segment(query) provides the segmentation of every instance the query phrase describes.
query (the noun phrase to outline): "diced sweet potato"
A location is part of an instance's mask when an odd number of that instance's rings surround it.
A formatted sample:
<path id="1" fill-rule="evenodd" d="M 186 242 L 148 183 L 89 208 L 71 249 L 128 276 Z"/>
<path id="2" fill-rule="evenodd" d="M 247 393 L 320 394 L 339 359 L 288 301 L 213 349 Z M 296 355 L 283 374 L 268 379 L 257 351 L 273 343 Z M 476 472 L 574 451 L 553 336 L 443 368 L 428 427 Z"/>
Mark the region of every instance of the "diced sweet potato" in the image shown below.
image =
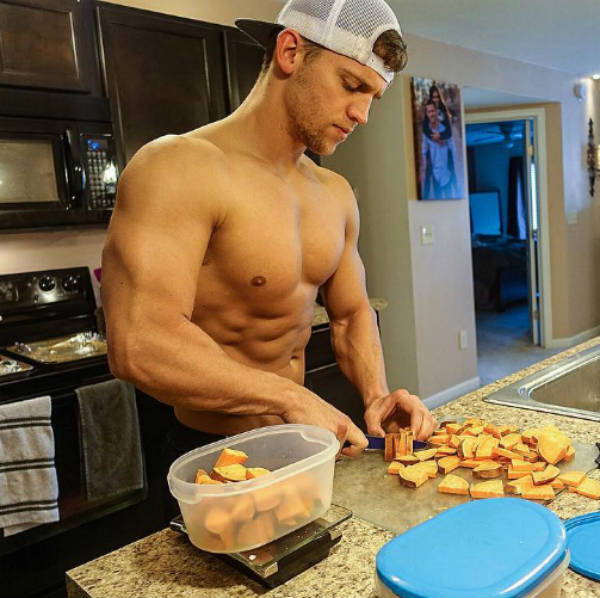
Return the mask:
<path id="1" fill-rule="evenodd" d="M 228 448 L 224 448 L 218 458 L 213 468 L 214 469 L 220 467 L 227 466 L 235 464 L 242 464 L 247 461 L 248 457 L 244 452 Z"/>
<path id="2" fill-rule="evenodd" d="M 570 487 L 575 487 L 579 485 L 583 481 L 585 477 L 585 472 L 581 471 L 571 471 L 566 473 L 560 474 L 557 479 L 564 483 L 566 485 Z"/>
<path id="3" fill-rule="evenodd" d="M 225 482 L 211 478 L 208 474 L 202 474 L 196 476 L 195 483 L 200 484 L 207 484 L 220 485 L 225 483 Z"/>
<path id="4" fill-rule="evenodd" d="M 246 471 L 246 479 L 253 479 L 269 473 L 271 472 L 267 469 L 259 467 L 255 467 L 253 468 L 247 468 Z"/>
<path id="5" fill-rule="evenodd" d="M 247 521 L 253 518 L 255 511 L 254 500 L 251 494 L 243 494 L 236 497 L 232 507 L 231 508 L 231 516 L 234 521 Z"/>
<path id="6" fill-rule="evenodd" d="M 469 495 L 469 485 L 467 481 L 460 477 L 452 474 L 447 474 L 438 487 L 438 492 L 445 493 L 463 495 Z"/>
<path id="7" fill-rule="evenodd" d="M 461 442 L 459 446 L 458 451 L 459 455 L 464 459 L 470 459 L 474 458 L 477 445 L 477 439 L 473 437 L 465 437 Z"/>
<path id="8" fill-rule="evenodd" d="M 442 434 L 438 435 L 434 435 L 429 438 L 429 444 L 436 446 L 439 446 L 447 444 L 450 439 L 451 436 L 448 434 Z"/>
<path id="9" fill-rule="evenodd" d="M 527 444 L 537 444 L 537 438 L 536 436 L 540 428 L 529 428 L 521 433 L 522 441 Z"/>
<path id="10" fill-rule="evenodd" d="M 302 519 L 308 517 L 310 513 L 307 510 L 298 493 L 294 488 L 294 487 L 288 484 L 284 490 L 284 496 L 282 500 L 275 510 L 275 515 L 278 521 L 284 521 L 292 518 L 297 519 Z"/>
<path id="11" fill-rule="evenodd" d="M 560 470 L 555 466 L 551 465 L 547 465 L 543 471 L 537 471 L 532 474 L 533 481 L 536 486 L 546 484 L 548 484 L 556 478 L 560 474 Z"/>
<path id="12" fill-rule="evenodd" d="M 438 471 L 438 464 L 432 460 L 427 460 L 429 461 L 420 462 L 412 466 L 415 469 L 419 469 L 423 471 L 427 474 L 429 478 L 436 478 Z"/>
<path id="13" fill-rule="evenodd" d="M 567 450 L 566 454 L 563 458 L 564 463 L 565 462 L 569 462 L 573 460 L 575 456 L 575 450 L 574 448 L 571 444 Z"/>
<path id="14" fill-rule="evenodd" d="M 455 422 L 447 422 L 444 427 L 447 433 L 451 435 L 456 435 L 459 430 L 460 430 L 462 426 L 463 425 Z"/>
<path id="15" fill-rule="evenodd" d="M 388 474 L 397 475 L 405 466 L 401 463 L 397 461 L 393 461 L 389 464 L 388 469 Z"/>
<path id="16" fill-rule="evenodd" d="M 438 466 L 440 473 L 447 474 L 460 466 L 461 461 L 460 457 L 453 455 L 441 458 L 438 462 Z"/>
<path id="17" fill-rule="evenodd" d="M 493 457 L 504 457 L 508 459 L 520 459 L 521 457 L 520 455 L 512 451 L 498 446 L 493 449 Z"/>
<path id="18" fill-rule="evenodd" d="M 484 427 L 484 432 L 490 434 L 494 437 L 498 439 L 502 438 L 501 437 L 501 434 L 498 428 L 498 427 L 493 424 L 489 423 L 487 423 Z"/>
<path id="19" fill-rule="evenodd" d="M 600 482 L 591 478 L 585 477 L 583 481 L 576 487 L 574 489 L 575 492 L 582 495 L 596 500 L 600 499 Z"/>
<path id="20" fill-rule="evenodd" d="M 502 480 L 490 480 L 488 481 L 472 484 L 470 488 L 470 493 L 473 498 L 489 498 L 504 497 L 504 492 Z"/>
<path id="21" fill-rule="evenodd" d="M 479 460 L 486 460 L 491 459 L 493 453 L 493 449 L 497 446 L 498 440 L 493 437 L 489 436 L 481 439 L 477 446 L 475 458 Z"/>
<path id="22" fill-rule="evenodd" d="M 414 455 L 405 455 L 401 456 L 396 456 L 396 460 L 405 465 L 411 465 L 417 463 L 421 462 L 420 461 L 418 457 Z"/>
<path id="23" fill-rule="evenodd" d="M 255 490 L 253 494 L 256 510 L 260 512 L 267 511 L 276 507 L 280 502 L 283 494 L 277 484 L 269 486 Z"/>
<path id="24" fill-rule="evenodd" d="M 496 462 L 492 461 L 481 461 L 479 465 L 473 469 L 473 475 L 479 478 L 488 479 L 501 477 L 503 470 L 502 465 Z"/>
<path id="25" fill-rule="evenodd" d="M 434 448 L 430 449 L 429 449 L 417 451 L 414 452 L 414 456 L 415 456 L 421 461 L 425 461 L 433 458 L 436 454 L 438 449 Z"/>
<path id="26" fill-rule="evenodd" d="M 521 494 L 524 489 L 530 488 L 534 486 L 532 476 L 532 474 L 527 474 L 522 477 L 508 482 L 507 482 L 505 486 L 507 492 L 514 494 Z"/>
<path id="27" fill-rule="evenodd" d="M 562 458 L 566 456 L 570 443 L 569 438 L 560 432 L 558 433 L 546 431 L 541 431 L 537 437 L 538 439 L 537 450 L 539 454 L 546 462 L 554 465 L 559 462 Z"/>
<path id="28" fill-rule="evenodd" d="M 518 479 L 533 472 L 529 471 L 526 471 L 514 470 L 510 464 L 507 471 L 507 477 L 509 480 L 513 480 Z"/>
<path id="29" fill-rule="evenodd" d="M 465 429 L 464 428 L 463 434 L 472 436 L 476 436 L 480 435 L 483 431 L 484 427 L 483 425 L 478 425 L 476 426 L 472 426 Z"/>
<path id="30" fill-rule="evenodd" d="M 413 488 L 417 488 L 427 481 L 429 478 L 427 472 L 422 469 L 416 469 L 415 466 L 408 466 L 399 472 L 398 476 L 401 483 L 406 486 Z"/>
<path id="31" fill-rule="evenodd" d="M 550 484 L 543 484 L 545 485 L 534 486 L 524 489 L 521 494 L 522 497 L 527 499 L 542 500 L 551 500 L 555 498 L 554 490 Z"/>
<path id="32" fill-rule="evenodd" d="M 521 443 L 521 435 L 513 432 L 506 435 L 502 437 L 500 441 L 500 445 L 504 448 L 511 450 L 518 444 Z"/>
<path id="33" fill-rule="evenodd" d="M 392 433 L 388 433 L 385 435 L 384 454 L 384 459 L 386 462 L 390 462 L 394 459 L 395 455 L 395 435 Z"/>
<path id="34" fill-rule="evenodd" d="M 503 436 L 505 436 L 512 433 L 518 433 L 519 429 L 518 426 L 508 425 L 501 425 L 503 426 L 498 426 L 499 433 Z"/>
<path id="35" fill-rule="evenodd" d="M 525 472 L 532 472 L 536 470 L 535 464 L 527 462 L 521 459 L 512 459 L 511 462 L 512 470 L 516 472 L 520 471 Z"/>
<path id="36" fill-rule="evenodd" d="M 550 482 L 550 484 L 555 490 L 562 489 L 566 486 L 565 485 L 562 481 L 557 478 L 556 478 Z"/>
<path id="37" fill-rule="evenodd" d="M 452 447 L 448 445 L 443 445 L 438 448 L 436 453 L 436 457 L 443 456 L 453 455 L 457 453 L 457 449 Z"/>
<path id="38" fill-rule="evenodd" d="M 215 467 L 211 473 L 210 476 L 214 479 L 222 481 L 228 481 L 237 482 L 246 480 L 246 468 L 240 464 L 233 464 L 220 467 Z"/>
<path id="39" fill-rule="evenodd" d="M 408 455 L 412 455 L 413 451 L 413 432 L 409 429 L 405 429 L 396 434 L 395 443 L 395 458 L 397 458 Z"/>
<path id="40" fill-rule="evenodd" d="M 459 437 L 455 434 L 452 434 L 448 443 L 451 448 L 457 449 L 461 441 Z"/>
<path id="41" fill-rule="evenodd" d="M 232 517 L 229 511 L 222 507 L 216 506 L 209 509 L 206 514 L 204 524 L 207 530 L 212 533 L 219 535 L 221 535 L 227 528 L 232 526 Z"/>
<path id="42" fill-rule="evenodd" d="M 460 461 L 459 467 L 463 467 L 472 469 L 478 466 L 481 462 L 476 460 L 477 459 L 464 459 Z"/>

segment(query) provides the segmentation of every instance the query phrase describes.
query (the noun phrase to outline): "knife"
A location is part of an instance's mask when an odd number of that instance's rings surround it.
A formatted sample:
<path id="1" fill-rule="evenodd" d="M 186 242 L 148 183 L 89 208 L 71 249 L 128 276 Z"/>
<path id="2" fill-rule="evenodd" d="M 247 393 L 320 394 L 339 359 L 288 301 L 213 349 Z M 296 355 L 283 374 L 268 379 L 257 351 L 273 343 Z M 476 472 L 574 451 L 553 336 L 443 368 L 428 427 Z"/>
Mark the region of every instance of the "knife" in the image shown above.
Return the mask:
<path id="1" fill-rule="evenodd" d="M 368 445 L 366 450 L 384 450 L 385 446 L 385 438 L 376 436 L 366 435 L 368 441 Z M 413 440 L 413 449 L 423 449 L 428 445 L 424 442 Z M 344 444 L 344 448 L 351 445 L 347 440 Z"/>

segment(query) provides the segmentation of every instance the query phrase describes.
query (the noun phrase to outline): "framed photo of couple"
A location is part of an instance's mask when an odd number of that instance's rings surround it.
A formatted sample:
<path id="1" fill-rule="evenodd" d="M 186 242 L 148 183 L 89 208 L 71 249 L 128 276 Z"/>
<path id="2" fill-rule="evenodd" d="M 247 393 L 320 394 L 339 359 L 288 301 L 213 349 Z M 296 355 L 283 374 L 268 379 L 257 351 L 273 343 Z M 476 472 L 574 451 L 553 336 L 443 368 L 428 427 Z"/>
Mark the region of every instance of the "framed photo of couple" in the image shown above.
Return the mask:
<path id="1" fill-rule="evenodd" d="M 462 109 L 460 88 L 456 85 L 423 78 L 413 77 L 412 82 L 413 116 L 418 195 L 419 199 L 424 200 L 460 199 L 465 197 Z"/>

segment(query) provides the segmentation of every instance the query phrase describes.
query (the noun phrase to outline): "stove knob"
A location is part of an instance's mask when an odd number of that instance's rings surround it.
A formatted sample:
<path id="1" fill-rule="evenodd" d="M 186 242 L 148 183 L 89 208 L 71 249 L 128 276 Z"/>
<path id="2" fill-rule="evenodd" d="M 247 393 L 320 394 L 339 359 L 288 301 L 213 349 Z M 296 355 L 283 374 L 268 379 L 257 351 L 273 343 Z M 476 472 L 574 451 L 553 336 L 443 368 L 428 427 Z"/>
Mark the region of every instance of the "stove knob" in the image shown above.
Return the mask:
<path id="1" fill-rule="evenodd" d="M 46 275 L 40 278 L 38 285 L 41 290 L 47 292 L 53 290 L 55 287 L 55 280 L 51 277 Z"/>
<path id="2" fill-rule="evenodd" d="M 64 290 L 69 291 L 76 291 L 79 287 L 79 277 L 73 275 L 69 275 L 63 279 L 62 284 Z"/>

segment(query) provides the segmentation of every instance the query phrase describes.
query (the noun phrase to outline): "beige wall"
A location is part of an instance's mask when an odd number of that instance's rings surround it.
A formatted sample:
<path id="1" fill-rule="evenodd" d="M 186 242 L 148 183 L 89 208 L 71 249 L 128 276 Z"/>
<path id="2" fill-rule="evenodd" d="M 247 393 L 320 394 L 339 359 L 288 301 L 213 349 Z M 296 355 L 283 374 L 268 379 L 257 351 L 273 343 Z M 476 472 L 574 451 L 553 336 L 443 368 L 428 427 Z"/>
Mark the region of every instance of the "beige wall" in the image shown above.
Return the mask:
<path id="1" fill-rule="evenodd" d="M 577 79 L 569 74 L 413 36 L 407 36 L 410 58 L 406 75 L 394 84 L 381 103 L 374 107 L 369 126 L 324 163 L 353 181 L 365 178 L 358 168 L 368 171 L 368 188 L 359 187 L 362 220 L 375 221 L 377 212 L 385 213 L 378 220 L 382 228 L 361 238 L 360 247 L 367 270 L 369 293 L 380 293 L 380 281 L 391 275 L 399 279 L 394 289 L 411 287 L 413 294 L 412 313 L 406 313 L 411 306 L 396 293 L 387 295 L 391 305 L 384 323 L 405 334 L 404 338 L 391 340 L 384 329 L 383 339 L 390 381 L 393 385 L 417 382 L 416 389 L 424 398 L 477 377 L 470 247 L 467 201 L 417 202 L 416 197 L 408 78 L 413 75 L 535 98 L 545 97 L 552 104 L 546 105 L 548 137 L 548 166 L 549 172 L 553 321 L 554 337 L 570 337 L 600 324 L 600 286 L 597 273 L 598 226 L 600 211 L 588 196 L 586 175 L 582 163 L 582 146 L 586 140 L 585 123 L 600 99 L 597 84 L 587 81 L 588 99 L 580 104 L 573 95 L 572 88 Z M 436 241 L 433 246 L 421 246 L 417 235 L 422 223 L 434 226 Z M 457 336 L 460 328 L 467 329 L 470 345 L 466 351 L 459 351 Z M 413 331 L 417 339 L 408 362 L 398 348 L 410 344 Z M 566 226 L 566 211 L 578 211 L 579 224 Z M 395 216 L 386 211 L 391 202 L 408 203 L 408 211 L 396 207 Z M 412 245 L 408 254 L 405 241 L 408 236 Z M 384 196 L 391 185 L 392 198 Z M 394 156 L 392 167 L 388 167 L 390 154 Z M 390 272 L 389 264 L 399 264 Z"/>

